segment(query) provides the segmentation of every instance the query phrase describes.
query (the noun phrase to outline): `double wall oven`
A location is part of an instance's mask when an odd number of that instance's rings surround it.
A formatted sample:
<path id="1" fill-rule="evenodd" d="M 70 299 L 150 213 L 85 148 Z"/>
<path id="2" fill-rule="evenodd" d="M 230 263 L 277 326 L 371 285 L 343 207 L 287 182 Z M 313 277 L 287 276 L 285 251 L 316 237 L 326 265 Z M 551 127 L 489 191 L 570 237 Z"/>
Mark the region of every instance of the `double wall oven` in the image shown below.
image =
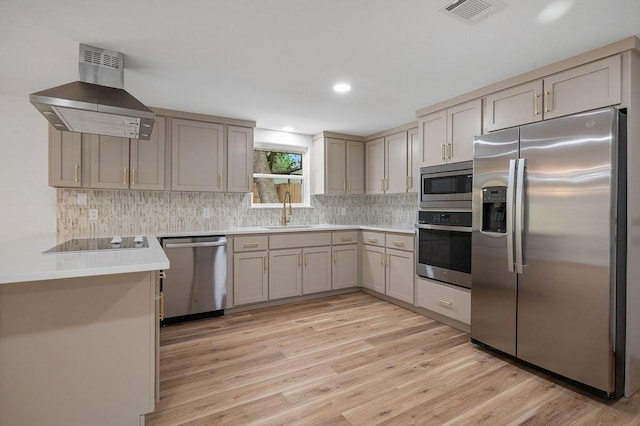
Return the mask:
<path id="1" fill-rule="evenodd" d="M 420 209 L 417 214 L 416 257 L 416 273 L 420 276 L 471 289 L 471 247 L 472 213 L 473 161 L 464 162 L 421 168 Z"/>

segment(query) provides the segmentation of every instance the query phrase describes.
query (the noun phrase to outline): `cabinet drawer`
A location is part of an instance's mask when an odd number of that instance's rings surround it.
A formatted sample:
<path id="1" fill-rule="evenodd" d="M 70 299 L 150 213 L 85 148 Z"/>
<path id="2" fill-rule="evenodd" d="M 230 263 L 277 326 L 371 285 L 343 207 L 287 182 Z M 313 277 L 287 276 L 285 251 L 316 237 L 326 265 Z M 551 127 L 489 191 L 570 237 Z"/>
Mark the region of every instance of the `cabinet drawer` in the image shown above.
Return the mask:
<path id="1" fill-rule="evenodd" d="M 444 284 L 437 283 L 429 280 L 418 278 L 416 285 L 416 306 L 421 307 L 461 322 L 465 324 L 470 324 L 470 308 L 471 302 L 469 290 L 458 288 Z"/>
<path id="2" fill-rule="evenodd" d="M 410 251 L 414 251 L 414 240 L 413 236 L 409 235 L 395 234 L 386 234 L 386 247 L 391 248 L 402 250 Z"/>
<path id="3" fill-rule="evenodd" d="M 266 250 L 268 246 L 268 237 L 265 235 L 261 235 L 257 236 L 240 236 L 234 238 L 234 252 L 254 251 L 261 250 Z"/>
<path id="4" fill-rule="evenodd" d="M 385 245 L 385 234 L 381 232 L 366 231 L 362 231 L 363 241 L 364 244 L 379 246 L 384 247 Z"/>
<path id="5" fill-rule="evenodd" d="M 358 242 L 358 235 L 357 231 L 346 231 L 342 232 L 332 232 L 332 245 L 349 244 L 354 244 Z"/>
<path id="6" fill-rule="evenodd" d="M 331 245 L 331 233 L 327 232 L 307 232 L 300 234 L 278 234 L 269 236 L 269 248 L 272 249 L 290 248 L 301 247 L 327 246 Z"/>

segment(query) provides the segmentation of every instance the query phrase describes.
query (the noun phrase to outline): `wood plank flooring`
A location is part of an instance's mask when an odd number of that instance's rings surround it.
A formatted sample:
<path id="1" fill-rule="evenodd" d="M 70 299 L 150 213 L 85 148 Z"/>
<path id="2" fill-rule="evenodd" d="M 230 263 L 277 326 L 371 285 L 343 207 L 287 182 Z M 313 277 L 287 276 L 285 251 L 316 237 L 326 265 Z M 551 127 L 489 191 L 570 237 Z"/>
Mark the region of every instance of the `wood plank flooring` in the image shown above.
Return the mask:
<path id="1" fill-rule="evenodd" d="M 160 385 L 161 399 L 154 412 L 146 417 L 146 425 L 427 425 L 454 424 L 491 425 L 516 424 L 541 425 L 557 424 L 614 425 L 640 425 L 640 395 L 614 402 L 601 400 L 549 376 L 482 349 L 471 343 L 467 334 L 363 293 L 352 294 L 264 309 L 162 328 L 161 333 Z"/>

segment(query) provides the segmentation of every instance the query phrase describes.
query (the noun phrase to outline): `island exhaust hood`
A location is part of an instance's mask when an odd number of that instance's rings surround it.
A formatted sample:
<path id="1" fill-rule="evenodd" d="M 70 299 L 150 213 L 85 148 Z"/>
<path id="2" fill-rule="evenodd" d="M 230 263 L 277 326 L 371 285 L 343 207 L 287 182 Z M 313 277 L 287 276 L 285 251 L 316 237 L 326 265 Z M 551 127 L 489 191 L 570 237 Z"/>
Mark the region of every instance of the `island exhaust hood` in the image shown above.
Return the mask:
<path id="1" fill-rule="evenodd" d="M 66 84 L 34 93 L 29 96 L 30 101 L 57 130 L 79 132 L 146 140 L 150 138 L 155 118 L 155 113 L 123 89 L 124 85 L 124 54 L 91 46 L 80 44 L 79 67 L 79 81 Z"/>

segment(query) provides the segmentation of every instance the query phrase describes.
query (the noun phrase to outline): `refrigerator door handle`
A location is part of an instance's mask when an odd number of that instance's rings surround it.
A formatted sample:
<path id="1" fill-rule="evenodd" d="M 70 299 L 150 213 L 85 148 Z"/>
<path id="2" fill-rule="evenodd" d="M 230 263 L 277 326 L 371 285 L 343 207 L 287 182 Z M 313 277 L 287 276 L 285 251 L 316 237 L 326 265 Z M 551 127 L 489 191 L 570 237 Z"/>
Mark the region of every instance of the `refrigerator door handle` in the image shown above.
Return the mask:
<path id="1" fill-rule="evenodd" d="M 517 172 L 516 204 L 515 219 L 515 237 L 516 271 L 519 275 L 524 273 L 523 262 L 523 254 L 524 210 L 524 175 L 526 164 L 526 159 L 522 158 L 518 159 Z"/>
<path id="2" fill-rule="evenodd" d="M 514 201 L 515 185 L 516 163 L 516 159 L 509 160 L 509 169 L 506 206 L 506 225 L 507 247 L 507 254 L 508 272 L 514 272 L 514 254 L 513 235 L 514 231 L 513 226 L 513 211 Z"/>

